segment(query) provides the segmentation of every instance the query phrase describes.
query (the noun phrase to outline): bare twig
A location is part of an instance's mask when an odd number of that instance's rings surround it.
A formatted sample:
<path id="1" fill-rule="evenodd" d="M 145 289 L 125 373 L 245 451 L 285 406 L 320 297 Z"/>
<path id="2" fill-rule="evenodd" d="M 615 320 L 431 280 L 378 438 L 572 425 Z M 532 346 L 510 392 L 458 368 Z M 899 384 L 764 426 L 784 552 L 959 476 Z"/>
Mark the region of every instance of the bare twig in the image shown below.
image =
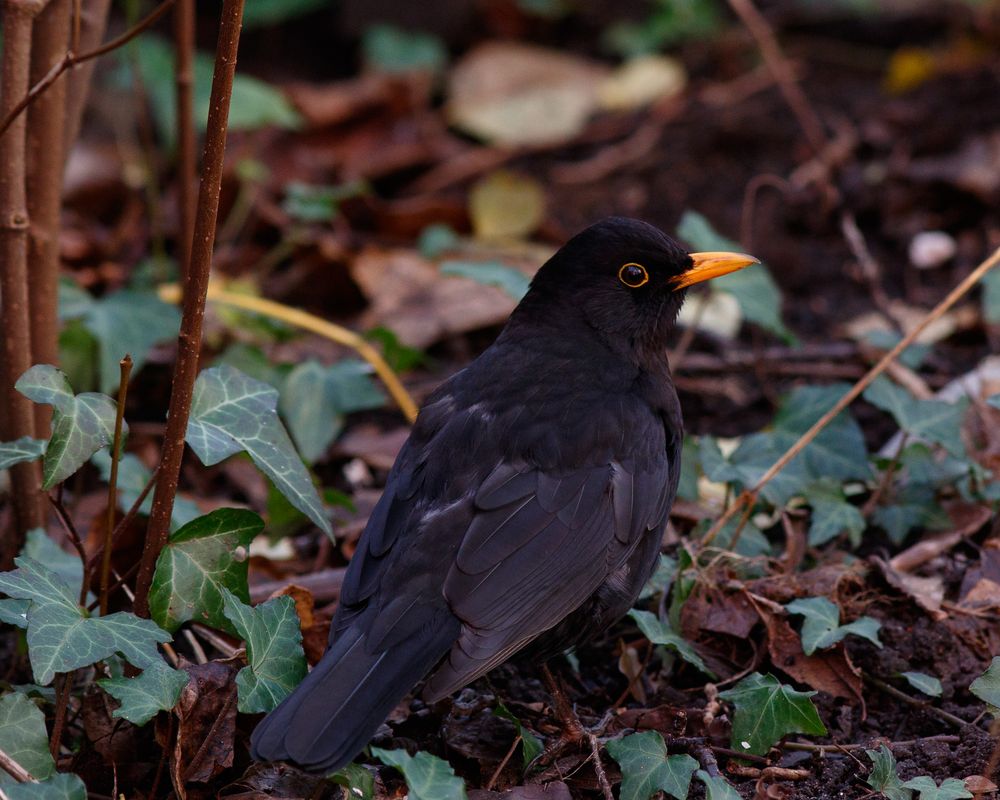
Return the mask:
<path id="1" fill-rule="evenodd" d="M 968 275 L 873 367 L 827 412 L 788 449 L 762 476 L 752 488 L 740 496 L 713 525 L 706 535 L 705 540 L 709 541 L 738 513 L 748 504 L 752 507 L 761 489 L 786 467 L 831 421 L 863 392 L 908 347 L 918 338 L 921 333 L 942 316 L 963 297 L 992 269 L 1000 262 L 1000 248 L 998 248 Z"/>
<path id="2" fill-rule="evenodd" d="M 185 292 L 181 326 L 159 477 L 156 485 L 148 529 L 136 586 L 135 612 L 148 617 L 148 595 L 157 558 L 168 537 L 170 520 L 177 488 L 195 380 L 198 372 L 203 321 L 215 235 L 228 124 L 228 116 L 245 0 L 224 0 L 212 88 L 195 229 Z"/>
<path id="3" fill-rule="evenodd" d="M 784 57 L 772 28 L 751 0 L 729 0 L 729 4 L 745 25 L 755 40 L 763 58 L 816 155 L 822 152 L 828 142 L 822 123 L 796 80 L 794 71 Z"/>
<path id="4" fill-rule="evenodd" d="M 115 521 L 117 506 L 117 483 L 125 402 L 127 398 L 128 384 L 133 364 L 130 354 L 126 354 L 120 361 L 120 376 L 114 433 L 110 455 L 111 461 L 108 490 L 107 513 L 104 548 L 101 565 L 100 582 L 100 615 L 107 615 L 108 605 L 108 592 L 112 550 L 112 538 L 115 527 Z"/>
<path id="5" fill-rule="evenodd" d="M 163 0 L 163 2 L 137 24 L 121 35 L 110 41 L 85 53 L 78 55 L 68 51 L 60 61 L 40 80 L 28 89 L 26 82 L 22 90 L 13 95 L 21 98 L 4 115 L 0 124 L 0 136 L 4 133 L 30 104 L 43 93 L 69 68 L 109 53 L 127 43 L 157 22 L 169 9 L 176 0 Z"/>
<path id="6" fill-rule="evenodd" d="M 75 672 L 71 671 L 61 675 L 61 680 L 56 699 L 56 713 L 50 740 L 50 750 L 53 760 L 57 760 L 66 719 L 66 715 Z"/>
<path id="7" fill-rule="evenodd" d="M 193 116 L 193 65 L 195 45 L 195 0 L 177 0 L 174 16 L 174 27 L 176 60 L 175 73 L 177 113 L 177 174 L 179 210 L 178 259 L 180 283 L 183 287 L 188 268 L 195 220 L 197 167 L 196 162 L 196 137 Z"/>
<path id="8" fill-rule="evenodd" d="M 903 692 L 880 679 L 867 673 L 863 673 L 863 678 L 868 682 L 893 698 L 913 707 L 920 709 L 960 729 L 965 727 L 970 723 L 927 702 L 913 697 Z"/>
<path id="9" fill-rule="evenodd" d="M 104 38 L 112 0 L 74 0 L 74 14 L 71 47 L 72 52 L 85 52 L 96 48 Z M 67 146 L 64 157 L 68 154 L 71 144 L 76 141 L 81 124 L 88 97 L 96 61 L 92 60 L 76 64 L 68 76 L 66 111 L 66 127 L 64 135 Z"/>
<path id="10" fill-rule="evenodd" d="M 818 744 L 794 741 L 782 743 L 782 749 L 816 753 L 822 756 L 829 752 L 841 751 L 846 752 L 864 750 L 869 746 L 865 744 Z M 949 744 L 956 744 L 961 741 L 961 737 L 953 734 L 944 734 L 914 739 L 888 743 L 890 750 L 901 747 L 908 747 L 927 742 L 939 742 Z"/>
<path id="11" fill-rule="evenodd" d="M 4 429 L 0 434 L 6 440 L 33 435 L 34 421 L 32 402 L 14 389 L 14 383 L 31 365 L 31 349 L 28 282 L 28 217 L 26 201 L 26 124 L 22 117 L 18 122 L 0 135 L 0 323 L 3 342 L 0 394 L 4 407 Z M 34 17 L 41 4 L 24 0 L 9 0 L 3 3 L 2 22 L 3 31 L 2 76 L 0 80 L 0 111 L 9 108 L 12 99 L 24 93 L 29 81 L 31 39 Z M 11 470 L 13 503 L 16 522 L 12 535 L 0 541 L 0 569 L 9 569 L 14 556 L 22 547 L 27 530 L 43 525 L 44 505 L 39 493 L 40 471 L 37 461 L 15 465 Z"/>
<path id="12" fill-rule="evenodd" d="M 0 767 L 18 782 L 23 783 L 36 781 L 32 774 L 26 770 L 8 754 L 0 748 Z"/>
<path id="13" fill-rule="evenodd" d="M 118 523 L 112 532 L 111 541 L 112 550 L 120 535 L 128 528 L 138 514 L 140 509 L 146 498 L 155 485 L 158 470 L 158 466 L 151 475 L 143 489 L 123 518 Z M 97 551 L 91 555 L 87 562 L 87 568 L 88 574 L 93 572 L 101 562 L 103 558 L 104 544 L 98 546 Z"/>

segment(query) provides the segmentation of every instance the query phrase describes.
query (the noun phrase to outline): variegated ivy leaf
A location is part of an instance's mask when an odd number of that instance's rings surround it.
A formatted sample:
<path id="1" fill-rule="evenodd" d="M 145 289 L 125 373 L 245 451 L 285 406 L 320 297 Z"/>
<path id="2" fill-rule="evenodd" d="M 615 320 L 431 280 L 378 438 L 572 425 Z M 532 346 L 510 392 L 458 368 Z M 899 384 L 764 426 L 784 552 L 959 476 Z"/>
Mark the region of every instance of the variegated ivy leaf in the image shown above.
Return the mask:
<path id="1" fill-rule="evenodd" d="M 50 753 L 44 715 L 40 709 L 25 695 L 19 692 L 13 692 L 0 697 L 0 749 L 35 778 L 41 780 L 46 778 L 55 771 L 55 764 Z M 6 790 L 13 782 L 4 771 L 0 770 L 0 785 Z"/>
<path id="2" fill-rule="evenodd" d="M 112 716 L 126 719 L 138 726 L 144 725 L 160 711 L 172 709 L 178 703 L 182 691 L 188 682 L 189 676 L 186 671 L 171 668 L 161 660 L 151 664 L 137 677 L 116 677 L 97 681 L 109 694 L 119 701 L 120 707 L 114 710 Z"/>
<path id="3" fill-rule="evenodd" d="M 73 474 L 98 450 L 109 445 L 113 439 L 117 404 L 106 395 L 88 392 L 75 395 L 64 373 L 51 365 L 41 364 L 32 367 L 18 379 L 15 388 L 34 402 L 53 406 L 52 434 L 45 452 L 43 464 L 43 489 L 47 490 Z M 127 431 L 127 426 L 123 426 L 123 437 Z"/>
<path id="4" fill-rule="evenodd" d="M 26 436 L 13 441 L 0 444 L 0 470 L 5 470 L 19 463 L 34 461 L 43 456 L 46 448 L 46 441 Z"/>
<path id="5" fill-rule="evenodd" d="M 128 612 L 117 612 L 104 617 L 91 617 L 77 603 L 77 597 L 63 578 L 30 557 L 22 556 L 15 561 L 19 569 L 0 574 L 0 591 L 13 598 L 30 601 L 26 616 L 29 657 L 36 683 L 46 685 L 59 673 L 90 665 L 119 653 L 135 666 L 144 668 L 160 660 L 156 645 L 170 640 L 170 636 L 151 621 L 142 619 Z"/>
<path id="6" fill-rule="evenodd" d="M 164 629 L 174 632 L 186 621 L 193 620 L 233 633 L 237 632 L 225 615 L 223 607 L 223 590 L 229 590 L 244 602 L 249 602 L 247 549 L 253 539 L 263 528 L 263 521 L 253 512 L 241 509 L 218 509 L 185 525 L 172 535 L 158 558 L 149 598 L 150 616 Z"/>
<path id="7" fill-rule="evenodd" d="M 278 393 L 273 387 L 249 377 L 231 366 L 223 365 L 205 370 L 197 377 L 187 433 L 187 442 L 205 465 L 213 465 L 234 454 L 245 451 L 264 474 L 268 476 L 289 501 L 330 536 L 331 527 L 319 496 L 309 474 L 276 413 Z"/>
<path id="8" fill-rule="evenodd" d="M 303 650 L 300 623 L 293 598 L 286 596 L 274 598 L 254 607 L 245 604 L 229 591 L 222 589 L 224 612 L 246 644 L 248 665 L 237 674 L 238 710 L 244 713 L 268 712 L 278 705 L 305 677 L 307 668 Z"/>

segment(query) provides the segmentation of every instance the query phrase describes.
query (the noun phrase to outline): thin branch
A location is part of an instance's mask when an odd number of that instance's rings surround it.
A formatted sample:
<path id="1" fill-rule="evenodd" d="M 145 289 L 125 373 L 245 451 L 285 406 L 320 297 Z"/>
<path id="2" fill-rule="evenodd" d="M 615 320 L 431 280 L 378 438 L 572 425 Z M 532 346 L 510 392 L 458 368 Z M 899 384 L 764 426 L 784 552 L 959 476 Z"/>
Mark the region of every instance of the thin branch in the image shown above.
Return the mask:
<path id="1" fill-rule="evenodd" d="M 88 587 L 87 558 L 84 545 L 62 501 L 61 494 L 57 496 L 47 495 L 60 523 L 81 560 L 83 574 L 78 601 L 80 605 L 85 605 Z"/>
<path id="2" fill-rule="evenodd" d="M 120 457 L 124 411 L 133 363 L 130 355 L 126 354 L 120 362 L 120 376 L 114 432 L 111 450 L 111 465 L 109 479 L 105 538 L 100 577 L 100 615 L 107 615 L 108 605 L 108 592 L 110 573 L 113 535 L 117 505 L 117 482 Z"/>
<path id="3" fill-rule="evenodd" d="M 158 466 L 151 475 L 143 489 L 125 515 L 114 528 L 111 538 L 111 545 L 113 549 L 119 538 L 133 521 L 138 514 L 142 505 L 154 486 L 158 472 Z M 94 554 L 92 554 L 87 562 L 88 574 L 94 571 L 103 558 L 104 545 L 102 542 Z M 112 590 L 118 587 L 114 586 Z"/>
<path id="4" fill-rule="evenodd" d="M 67 710 L 75 672 L 71 671 L 61 675 L 61 680 L 56 699 L 56 714 L 50 740 L 50 751 L 54 762 L 58 759 L 60 745 L 65 726 Z"/>
<path id="5" fill-rule="evenodd" d="M 157 558 L 167 540 L 174 500 L 177 491 L 195 380 L 197 376 L 202 338 L 202 328 L 215 236 L 228 125 L 228 117 L 245 0 L 224 0 L 215 63 L 197 213 L 190 264 L 185 288 L 181 327 L 160 468 L 136 588 L 135 612 L 141 616 L 148 616 L 148 595 Z"/>
<path id="6" fill-rule="evenodd" d="M 353 349 L 372 366 L 410 423 L 416 420 L 418 407 L 395 373 L 375 347 L 355 332 L 305 312 L 268 299 L 226 291 L 213 283 L 209 285 L 207 299 L 213 303 L 239 308 L 261 314 L 311 332 Z M 159 287 L 159 298 L 166 302 L 175 303 L 180 302 L 180 286 L 173 284 Z"/>
<path id="7" fill-rule="evenodd" d="M 25 769 L 8 754 L 4 750 L 0 749 L 0 767 L 19 783 L 35 782 L 36 780 L 32 774 Z"/>
<path id="8" fill-rule="evenodd" d="M 749 491 L 743 493 L 720 517 L 706 534 L 705 540 L 711 541 L 726 524 L 747 505 L 755 503 L 761 489 L 786 467 L 836 416 L 861 395 L 863 391 L 897 359 L 899 355 L 917 339 L 921 333 L 942 316 L 973 288 L 984 276 L 1000 262 L 1000 248 L 998 248 L 967 276 L 874 366 L 827 412 L 788 449 L 761 477 Z"/>
<path id="9" fill-rule="evenodd" d="M 189 264 L 195 218 L 197 195 L 196 133 L 193 118 L 193 102 L 195 34 L 196 22 L 194 0 L 178 0 L 174 12 L 176 101 L 177 109 L 177 176 L 179 208 L 178 259 L 180 282 L 183 287 Z"/>
<path id="10" fill-rule="evenodd" d="M 59 233 L 63 178 L 66 99 L 66 78 L 55 81 L 50 90 L 33 105 L 28 115 L 27 138 L 27 196 L 29 223 L 29 275 L 31 362 L 35 364 L 59 364 L 58 321 Z M 70 0 L 52 0 L 34 22 L 30 77 L 35 80 L 49 71 L 61 58 L 69 43 L 71 16 Z M 45 438 L 49 431 L 52 409 L 48 404 L 38 404 L 34 406 L 35 437 Z"/>
<path id="11" fill-rule="evenodd" d="M 770 25 L 751 0 L 729 0 L 729 4 L 750 32 L 756 43 L 766 64 L 815 153 L 820 154 L 827 145 L 827 138 L 822 124 L 796 79 L 794 71 L 782 53 L 776 37 Z"/>
<path id="12" fill-rule="evenodd" d="M 85 53 L 77 55 L 70 51 L 40 80 L 27 91 L 17 92 L 21 99 L 5 114 L 0 122 L 0 136 L 4 133 L 21 113 L 56 81 L 62 73 L 70 68 L 118 49 L 155 24 L 172 6 L 175 0 L 164 0 L 152 12 L 123 34 L 108 42 Z"/>
<path id="13" fill-rule="evenodd" d="M 863 673 L 864 679 L 871 684 L 895 699 L 913 707 L 920 709 L 960 729 L 964 728 L 970 723 L 925 701 L 912 697 L 882 680 L 867 673 Z"/>
<path id="14" fill-rule="evenodd" d="M 0 400 L 4 407 L 4 429 L 0 434 L 6 441 L 34 434 L 34 413 L 31 401 L 14 389 L 14 383 L 31 365 L 31 350 L 28 278 L 28 218 L 26 192 L 26 120 L 21 118 L 17 124 L 0 131 L 0 323 L 3 342 L 0 375 Z M 2 76 L 0 80 L 0 111 L 10 107 L 11 99 L 24 93 L 29 82 L 31 41 L 34 18 L 41 4 L 9 0 L 3 3 L 2 20 L 3 35 Z M 11 470 L 12 494 L 16 523 L 9 537 L 5 537 L 0 546 L 0 569 L 9 568 L 12 558 L 21 549 L 26 531 L 44 524 L 44 506 L 39 491 L 41 473 L 37 461 L 15 465 Z"/>

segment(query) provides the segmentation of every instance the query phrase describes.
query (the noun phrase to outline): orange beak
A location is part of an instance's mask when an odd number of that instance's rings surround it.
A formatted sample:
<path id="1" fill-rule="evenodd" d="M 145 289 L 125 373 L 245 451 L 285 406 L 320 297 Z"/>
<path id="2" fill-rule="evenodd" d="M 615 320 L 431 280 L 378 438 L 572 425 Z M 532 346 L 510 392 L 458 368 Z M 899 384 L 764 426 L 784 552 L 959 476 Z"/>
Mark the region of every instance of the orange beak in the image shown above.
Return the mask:
<path id="1" fill-rule="evenodd" d="M 699 252 L 689 254 L 693 262 L 692 267 L 674 279 L 675 288 L 683 288 L 742 269 L 753 264 L 760 264 L 759 260 L 746 254 L 718 251 Z"/>

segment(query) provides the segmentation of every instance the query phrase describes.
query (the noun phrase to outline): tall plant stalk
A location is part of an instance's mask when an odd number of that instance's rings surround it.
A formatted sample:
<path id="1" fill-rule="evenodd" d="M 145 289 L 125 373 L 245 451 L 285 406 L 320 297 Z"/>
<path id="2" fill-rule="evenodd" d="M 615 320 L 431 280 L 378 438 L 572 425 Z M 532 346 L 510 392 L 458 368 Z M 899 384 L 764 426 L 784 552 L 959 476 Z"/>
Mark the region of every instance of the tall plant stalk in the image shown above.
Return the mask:
<path id="1" fill-rule="evenodd" d="M 62 75 L 29 109 L 27 136 L 28 173 L 27 196 L 30 225 L 29 255 L 31 266 L 28 276 L 31 326 L 31 363 L 58 364 L 58 315 L 59 235 L 66 120 L 66 76 Z M 34 23 L 31 57 L 31 82 L 38 82 L 64 57 L 70 42 L 72 0 L 50 0 L 48 6 L 39 14 Z M 41 404 L 34 406 L 35 436 L 47 438 L 51 416 L 51 406 Z"/>
<path id="2" fill-rule="evenodd" d="M 214 244 L 230 105 L 245 0 L 224 0 L 216 56 L 191 256 L 186 282 L 177 360 L 174 370 L 169 410 L 159 471 L 135 593 L 135 612 L 148 617 L 148 595 L 157 558 L 167 540 L 172 511 L 177 488 L 200 353 L 203 320 Z"/>
<path id="3" fill-rule="evenodd" d="M 196 18 L 194 0 L 178 0 L 174 12 L 174 24 L 176 65 L 177 144 L 177 175 L 179 222 L 177 256 L 179 268 L 180 284 L 183 290 L 190 260 L 197 196 L 196 136 L 193 118 L 193 105 L 195 33 Z"/>
<path id="4" fill-rule="evenodd" d="M 29 222 L 26 199 L 26 118 L 21 114 L 0 137 L 0 308 L 0 331 L 3 337 L 2 352 L 2 401 L 5 409 L 3 439 L 9 440 L 32 435 L 34 431 L 33 407 L 30 401 L 14 389 L 15 380 L 31 366 L 31 345 L 28 282 L 27 278 Z M 31 38 L 34 18 L 45 4 L 24 0 L 5 0 L 2 7 L 3 44 L 2 65 L 0 69 L 0 112 L 6 114 L 28 90 L 30 75 Z M 44 510 L 40 493 L 40 471 L 37 463 L 21 463 L 11 469 L 15 530 L 0 543 L 0 569 L 7 568 L 22 545 L 26 531 L 44 522 Z"/>

